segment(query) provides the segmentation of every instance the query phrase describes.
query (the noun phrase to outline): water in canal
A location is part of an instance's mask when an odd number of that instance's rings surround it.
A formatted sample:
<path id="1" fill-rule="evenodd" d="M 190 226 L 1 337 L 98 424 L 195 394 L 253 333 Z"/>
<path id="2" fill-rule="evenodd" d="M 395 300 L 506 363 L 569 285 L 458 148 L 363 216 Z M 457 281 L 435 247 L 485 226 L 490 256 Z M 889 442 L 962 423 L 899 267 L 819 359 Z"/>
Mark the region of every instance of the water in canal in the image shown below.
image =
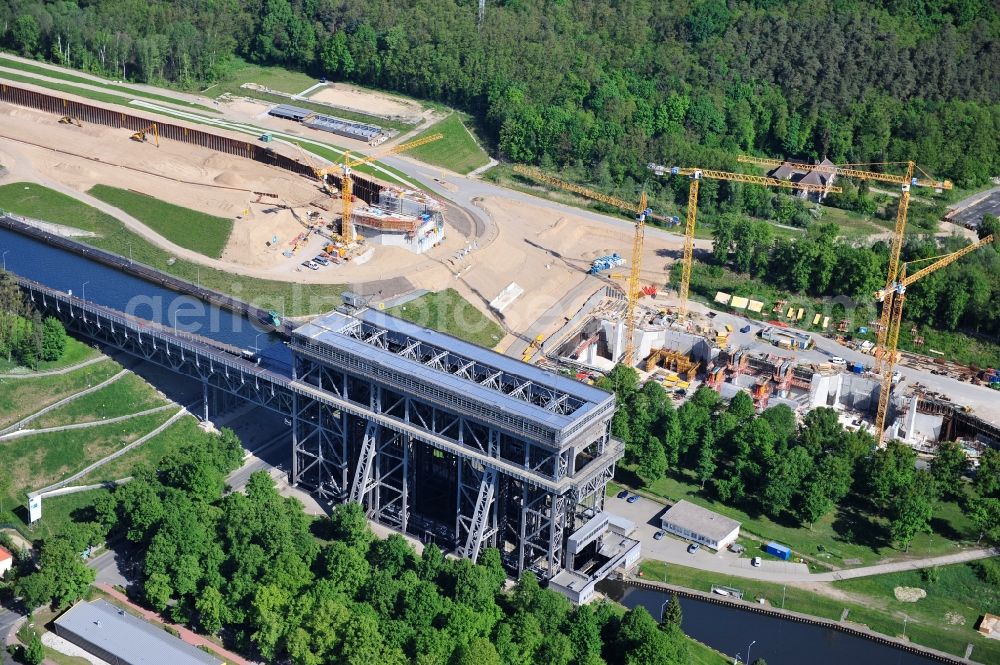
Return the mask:
<path id="1" fill-rule="evenodd" d="M 5 253 L 4 260 L 7 270 L 55 289 L 70 292 L 91 302 L 110 307 L 128 314 L 185 332 L 197 334 L 244 349 L 261 349 L 262 365 L 286 373 L 290 371 L 291 353 L 278 337 L 249 319 L 211 305 L 191 296 L 181 294 L 75 254 L 4 229 L 0 229 L 0 253 Z"/>
<path id="2" fill-rule="evenodd" d="M 884 665 L 936 665 L 938 661 L 828 628 L 781 619 L 699 600 L 680 598 L 683 615 L 682 629 L 686 634 L 734 659 L 738 652 L 742 663 L 746 661 L 748 645 L 755 642 L 750 649 L 750 661 L 762 656 L 769 665 L 865 665 L 869 663 Z M 625 583 L 608 581 L 601 584 L 598 589 L 630 609 L 642 605 L 658 620 L 664 603 L 669 597 L 666 593 L 638 588 Z"/>

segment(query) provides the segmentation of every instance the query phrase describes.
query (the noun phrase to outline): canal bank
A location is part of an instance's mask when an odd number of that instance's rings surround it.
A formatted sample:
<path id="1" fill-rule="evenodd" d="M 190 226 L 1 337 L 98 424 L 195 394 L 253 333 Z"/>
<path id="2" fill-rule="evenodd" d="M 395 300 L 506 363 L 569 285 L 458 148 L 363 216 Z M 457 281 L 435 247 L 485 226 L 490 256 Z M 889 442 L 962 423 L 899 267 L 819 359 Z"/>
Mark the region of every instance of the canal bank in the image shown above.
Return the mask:
<path id="1" fill-rule="evenodd" d="M 606 581 L 597 588 L 611 599 L 631 609 L 642 605 L 658 620 L 665 602 L 674 594 L 678 595 L 683 611 L 683 631 L 693 638 L 735 659 L 738 653 L 742 663 L 745 659 L 747 646 L 755 642 L 749 658 L 764 657 L 769 665 L 842 665 L 846 663 L 886 663 L 894 665 L 930 665 L 934 663 L 965 663 L 974 662 L 870 631 L 863 626 L 846 622 L 838 622 L 656 582 L 627 580 L 623 581 Z"/>

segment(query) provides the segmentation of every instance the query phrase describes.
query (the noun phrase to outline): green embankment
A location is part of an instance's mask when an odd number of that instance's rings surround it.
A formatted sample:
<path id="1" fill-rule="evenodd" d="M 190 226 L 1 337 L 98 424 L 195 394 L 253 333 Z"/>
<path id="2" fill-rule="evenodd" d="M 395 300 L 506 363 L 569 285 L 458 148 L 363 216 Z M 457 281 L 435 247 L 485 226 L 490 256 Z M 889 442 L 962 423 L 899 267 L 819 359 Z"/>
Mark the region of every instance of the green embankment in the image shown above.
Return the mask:
<path id="1" fill-rule="evenodd" d="M 824 585 L 829 590 L 825 595 L 790 584 L 785 585 L 729 576 L 688 567 L 647 561 L 640 565 L 644 578 L 707 592 L 715 585 L 732 587 L 742 591 L 744 600 L 766 599 L 768 605 L 802 613 L 837 621 L 846 608 L 849 622 L 864 624 L 874 631 L 891 636 L 900 636 L 903 632 L 903 618 L 907 617 L 905 637 L 916 644 L 962 656 L 968 643 L 975 645 L 972 660 L 981 663 L 1000 663 L 1000 643 L 982 636 L 973 628 L 981 613 L 1000 611 L 1000 590 L 978 579 L 970 565 L 962 564 L 937 569 L 938 580 L 930 582 L 919 572 L 913 571 L 876 576 Z M 896 600 L 894 589 L 899 586 L 921 588 L 927 592 L 927 597 L 910 603 Z"/>
<path id="2" fill-rule="evenodd" d="M 34 378 L 0 379 L 0 428 L 10 425 L 51 404 L 96 384 L 100 383 L 116 374 L 121 368 L 115 363 L 106 361 L 89 365 L 69 373 L 61 375 Z"/>
<path id="3" fill-rule="evenodd" d="M 57 79 L 73 83 L 97 86 L 112 93 L 120 93 L 127 96 L 143 98 L 184 107 L 210 113 L 217 114 L 217 110 L 195 103 L 149 92 L 143 89 L 127 87 L 76 75 L 60 69 L 53 69 L 19 61 L 6 57 L 0 56 L 0 67 L 18 70 L 25 73 Z M 85 88 L 77 88 L 62 90 L 87 97 L 91 94 L 100 95 L 102 94 Z M 38 85 L 49 87 L 60 85 L 44 81 L 37 81 Z M 0 77 L 11 77 L 9 72 L 0 72 Z M 102 101 L 110 101 L 107 99 L 99 99 L 95 97 L 90 97 Z M 118 100 L 113 103 L 128 103 Z M 23 82 L 36 82 L 26 80 Z"/>
<path id="4" fill-rule="evenodd" d="M 171 254 L 156 247 L 127 229 L 117 220 L 68 196 L 33 183 L 20 182 L 0 186 L 0 208 L 24 215 L 97 233 L 98 237 L 79 239 L 85 243 L 127 257 L 183 279 L 247 300 L 260 307 L 281 312 L 286 316 L 298 316 L 328 311 L 340 304 L 340 294 L 344 289 L 343 285 L 306 285 L 247 277 L 206 267 L 181 259 L 168 263 L 173 258 Z"/>
<path id="5" fill-rule="evenodd" d="M 112 205 L 134 217 L 159 234 L 178 245 L 213 258 L 221 257 L 233 227 L 233 220 L 210 215 L 184 207 L 174 205 L 147 195 L 104 185 L 95 185 L 87 193 Z"/>
<path id="6" fill-rule="evenodd" d="M 102 389 L 82 397 L 33 421 L 30 426 L 35 429 L 64 426 L 78 423 L 91 422 L 133 414 L 168 403 L 152 386 L 135 374 L 127 374 Z"/>
<path id="7" fill-rule="evenodd" d="M 956 542 L 975 542 L 977 536 L 970 521 L 955 502 L 939 503 L 932 522 L 933 532 L 916 534 L 905 555 L 885 541 L 883 517 L 862 512 L 849 505 L 841 507 L 825 516 L 810 528 L 778 523 L 763 515 L 752 515 L 736 508 L 730 507 L 706 497 L 697 482 L 686 473 L 680 476 L 669 475 L 642 489 L 646 493 L 672 501 L 684 499 L 740 521 L 743 532 L 765 540 L 775 540 L 792 548 L 795 552 L 838 566 L 864 565 L 877 563 L 885 557 L 914 559 L 951 553 L 955 551 Z M 619 488 L 616 484 L 608 489 L 609 496 Z"/>
<path id="8" fill-rule="evenodd" d="M 418 325 L 440 331 L 470 342 L 489 348 L 495 346 L 504 335 L 502 328 L 461 296 L 456 290 L 450 288 L 439 292 L 426 294 L 405 304 L 386 310 L 388 314 L 410 321 Z"/>
<path id="9" fill-rule="evenodd" d="M 22 368 L 15 361 L 8 361 L 6 357 L 0 358 L 0 373 L 13 373 L 13 369 L 28 375 L 38 372 L 57 370 L 83 362 L 97 356 L 98 352 L 94 347 L 67 336 L 66 348 L 61 358 L 54 361 L 40 361 L 37 368 L 33 370 Z"/>
<path id="10" fill-rule="evenodd" d="M 489 157 L 469 132 L 458 113 L 452 113 L 410 140 L 417 140 L 436 133 L 442 134 L 443 138 L 408 151 L 408 156 L 431 165 L 439 166 L 462 174 L 466 174 L 489 163 Z"/>

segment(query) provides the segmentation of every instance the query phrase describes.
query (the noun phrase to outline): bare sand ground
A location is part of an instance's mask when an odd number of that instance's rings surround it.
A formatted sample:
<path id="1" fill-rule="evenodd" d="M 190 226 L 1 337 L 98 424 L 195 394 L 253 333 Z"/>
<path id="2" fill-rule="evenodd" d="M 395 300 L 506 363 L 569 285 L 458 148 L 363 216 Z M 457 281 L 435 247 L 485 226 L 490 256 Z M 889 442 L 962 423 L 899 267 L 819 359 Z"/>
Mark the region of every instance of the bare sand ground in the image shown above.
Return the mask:
<path id="1" fill-rule="evenodd" d="M 326 87 L 320 88 L 308 97 L 313 100 L 353 109 L 363 113 L 394 116 L 419 117 L 424 110 L 418 103 L 376 91 L 369 90 L 342 83 L 329 83 Z"/>
<path id="2" fill-rule="evenodd" d="M 599 256 L 616 252 L 629 260 L 633 233 L 627 228 L 617 229 L 558 211 L 495 197 L 486 197 L 480 204 L 494 221 L 498 230 L 496 239 L 488 246 L 472 254 L 467 261 L 469 268 L 461 274 L 461 280 L 468 291 L 479 296 L 478 300 L 493 300 L 510 282 L 516 282 L 525 292 L 503 311 L 505 322 L 515 332 L 526 330 L 562 298 L 588 280 L 593 286 L 580 290 L 589 294 L 605 283 L 599 278 L 585 274 L 592 260 Z M 654 284 L 661 288 L 666 280 L 665 270 L 680 253 L 683 241 L 647 235 L 644 250 L 642 276 L 643 284 Z M 624 275 L 629 269 L 624 265 L 619 271 Z"/>

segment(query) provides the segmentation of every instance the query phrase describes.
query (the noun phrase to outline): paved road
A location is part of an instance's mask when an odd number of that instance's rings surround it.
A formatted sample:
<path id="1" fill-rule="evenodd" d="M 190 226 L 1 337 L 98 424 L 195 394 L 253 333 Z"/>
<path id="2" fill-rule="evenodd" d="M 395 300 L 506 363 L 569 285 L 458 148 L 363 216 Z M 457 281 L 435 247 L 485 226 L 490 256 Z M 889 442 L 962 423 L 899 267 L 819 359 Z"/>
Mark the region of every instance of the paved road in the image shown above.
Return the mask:
<path id="1" fill-rule="evenodd" d="M 121 569 L 125 564 L 123 557 L 115 550 L 109 549 L 101 554 L 87 561 L 87 566 L 95 570 L 96 576 L 95 582 L 112 586 L 119 586 L 127 589 L 128 581 L 123 574 Z"/>
<path id="2" fill-rule="evenodd" d="M 753 567 L 748 556 L 741 557 L 728 551 L 716 552 L 704 547 L 692 554 L 687 552 L 688 542 L 669 535 L 658 541 L 652 537 L 659 528 L 661 515 L 666 509 L 664 504 L 643 497 L 631 504 L 622 499 L 608 496 L 606 510 L 631 520 L 637 526 L 633 537 L 641 541 L 643 558 L 737 577 L 782 583 L 829 582 L 972 561 L 1000 555 L 1000 548 L 978 548 L 929 558 L 893 562 L 823 573 L 811 573 L 806 564 L 768 560 L 763 560 L 760 567 Z"/>
<path id="3" fill-rule="evenodd" d="M 951 217 L 952 222 L 963 225 L 973 222 L 980 222 L 984 214 L 989 214 L 1000 216 L 1000 187 L 996 187 L 985 192 L 981 192 L 958 203 L 952 208 L 960 210 Z"/>

